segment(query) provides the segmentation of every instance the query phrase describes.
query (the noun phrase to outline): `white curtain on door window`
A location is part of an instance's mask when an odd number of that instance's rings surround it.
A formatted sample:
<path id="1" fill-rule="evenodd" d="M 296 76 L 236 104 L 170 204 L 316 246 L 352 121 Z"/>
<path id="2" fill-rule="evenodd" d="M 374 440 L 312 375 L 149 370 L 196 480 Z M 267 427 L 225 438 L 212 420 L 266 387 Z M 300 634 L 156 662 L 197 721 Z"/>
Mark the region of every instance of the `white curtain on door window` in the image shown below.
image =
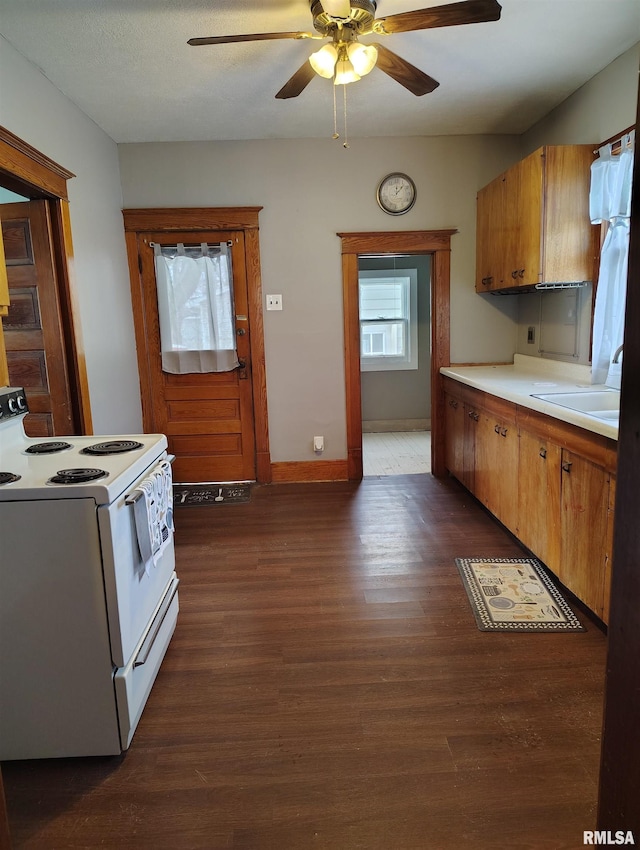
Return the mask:
<path id="1" fill-rule="evenodd" d="M 176 374 L 231 371 L 239 365 L 235 344 L 234 311 L 230 252 L 226 243 L 212 245 L 204 243 L 199 246 L 186 246 L 182 244 L 171 247 L 154 244 L 154 250 L 163 371 Z"/>
<path id="2" fill-rule="evenodd" d="M 593 224 L 608 222 L 608 228 L 601 251 L 600 267 L 594 312 L 592 358 L 592 379 L 594 383 L 601 383 L 620 388 L 621 363 L 612 363 L 615 353 L 624 340 L 624 321 L 629 253 L 631 194 L 635 131 L 622 137 L 620 155 L 612 155 L 612 145 L 605 145 L 599 151 L 599 158 L 593 163 L 591 171 L 590 206 L 590 216 Z"/>

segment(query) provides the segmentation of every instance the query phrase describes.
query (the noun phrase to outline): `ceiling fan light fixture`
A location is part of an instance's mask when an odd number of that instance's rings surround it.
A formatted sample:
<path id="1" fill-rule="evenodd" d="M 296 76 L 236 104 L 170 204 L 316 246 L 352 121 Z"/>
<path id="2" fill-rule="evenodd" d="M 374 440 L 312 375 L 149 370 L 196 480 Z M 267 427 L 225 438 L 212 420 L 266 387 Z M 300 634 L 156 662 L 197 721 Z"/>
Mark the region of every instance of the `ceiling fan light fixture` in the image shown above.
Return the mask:
<path id="1" fill-rule="evenodd" d="M 333 77 L 338 57 L 338 52 L 333 44 L 327 44 L 319 50 L 309 56 L 309 61 L 314 71 L 319 75 L 325 78 L 329 78 Z"/>
<path id="2" fill-rule="evenodd" d="M 355 71 L 352 62 L 347 58 L 337 60 L 334 82 L 334 85 L 345 85 L 361 79 L 360 75 Z"/>
<path id="3" fill-rule="evenodd" d="M 366 75 L 375 67 L 378 56 L 377 48 L 373 45 L 366 46 L 354 41 L 348 45 L 347 51 L 349 60 L 350 60 L 356 73 L 361 77 Z"/>

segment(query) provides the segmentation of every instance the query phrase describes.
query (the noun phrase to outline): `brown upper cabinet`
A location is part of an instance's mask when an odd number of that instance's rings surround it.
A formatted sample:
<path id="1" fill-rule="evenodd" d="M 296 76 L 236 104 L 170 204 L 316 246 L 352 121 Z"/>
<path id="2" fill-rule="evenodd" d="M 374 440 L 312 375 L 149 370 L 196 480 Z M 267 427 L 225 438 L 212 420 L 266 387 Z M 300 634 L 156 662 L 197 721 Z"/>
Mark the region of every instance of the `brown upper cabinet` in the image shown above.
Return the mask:
<path id="1" fill-rule="evenodd" d="M 9 295 L 8 278 L 6 268 L 6 264 L 2 236 L 0 233 L 0 316 L 4 316 L 7 315 L 10 302 Z"/>
<path id="2" fill-rule="evenodd" d="M 593 160 L 593 146 L 589 145 L 543 146 L 497 177 L 479 192 L 477 200 L 476 292 L 530 288 L 539 284 L 580 283 L 592 280 L 594 261 L 593 233 L 589 218 L 589 193 L 590 167 Z"/>

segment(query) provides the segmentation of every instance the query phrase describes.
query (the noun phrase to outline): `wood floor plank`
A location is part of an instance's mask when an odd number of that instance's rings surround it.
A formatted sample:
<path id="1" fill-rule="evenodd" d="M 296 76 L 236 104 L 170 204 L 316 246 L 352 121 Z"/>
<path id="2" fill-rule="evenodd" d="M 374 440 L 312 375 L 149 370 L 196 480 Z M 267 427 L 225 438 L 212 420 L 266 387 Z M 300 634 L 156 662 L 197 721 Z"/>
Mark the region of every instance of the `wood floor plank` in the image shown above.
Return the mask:
<path id="1" fill-rule="evenodd" d="M 424 474 L 322 484 L 255 486 L 249 503 L 177 509 L 176 564 L 181 581 L 179 624 L 129 751 L 121 757 L 4 763 L 3 774 L 13 842 L 16 850 L 76 850 L 99 847 L 109 850 L 318 850 L 574 850 L 582 845 L 582 830 L 594 829 L 606 647 L 606 637 L 582 609 L 578 611 L 587 631 L 571 634 L 486 633 L 478 631 L 454 562 L 455 557 L 516 557 L 524 553 L 518 543 L 453 480 L 437 481 Z"/>

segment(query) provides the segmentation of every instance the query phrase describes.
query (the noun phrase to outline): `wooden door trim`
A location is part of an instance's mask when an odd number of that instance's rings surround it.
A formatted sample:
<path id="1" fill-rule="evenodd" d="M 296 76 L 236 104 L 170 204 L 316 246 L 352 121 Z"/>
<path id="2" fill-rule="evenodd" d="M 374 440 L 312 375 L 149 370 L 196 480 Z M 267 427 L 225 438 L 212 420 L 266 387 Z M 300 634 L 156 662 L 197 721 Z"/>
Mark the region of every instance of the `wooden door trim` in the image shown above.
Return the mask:
<path id="1" fill-rule="evenodd" d="M 431 452 L 432 474 L 442 478 L 446 473 L 444 454 L 444 396 L 439 368 L 450 365 L 450 241 L 457 229 L 427 231 L 337 233 L 342 241 L 343 297 L 347 428 L 348 476 L 350 480 L 360 480 L 362 476 L 362 432 L 359 317 L 358 300 L 358 255 L 367 253 L 384 254 L 401 253 L 430 254 L 432 258 L 431 291 L 431 425 L 432 429 Z"/>
<path id="2" fill-rule="evenodd" d="M 23 195 L 25 184 L 50 198 L 59 198 L 68 199 L 66 182 L 75 175 L 37 150 L 0 125 L 0 173 L 3 182 L 7 181 L 7 187 Z"/>
<path id="3" fill-rule="evenodd" d="M 259 242 L 258 215 L 261 207 L 241 208 L 178 208 L 124 209 L 123 214 L 131 288 L 136 339 L 146 339 L 146 321 L 144 316 L 142 282 L 138 258 L 138 234 L 142 232 L 207 231 L 239 230 L 244 231 L 245 259 L 248 295 L 251 359 L 251 376 L 253 393 L 256 464 L 256 480 L 260 483 L 271 483 L 272 469 L 270 458 L 262 302 L 262 293 Z M 152 411 L 151 368 L 146 352 L 137 347 L 143 417 L 146 426 Z"/>
<path id="4" fill-rule="evenodd" d="M 85 354 L 77 301 L 74 268 L 74 253 L 72 240 L 67 187 L 66 181 L 76 176 L 4 128 L 0 126 L 0 184 L 31 199 L 45 198 L 49 213 L 56 279 L 65 337 L 64 342 L 66 352 L 75 427 L 81 433 L 92 434 L 92 420 Z"/>

